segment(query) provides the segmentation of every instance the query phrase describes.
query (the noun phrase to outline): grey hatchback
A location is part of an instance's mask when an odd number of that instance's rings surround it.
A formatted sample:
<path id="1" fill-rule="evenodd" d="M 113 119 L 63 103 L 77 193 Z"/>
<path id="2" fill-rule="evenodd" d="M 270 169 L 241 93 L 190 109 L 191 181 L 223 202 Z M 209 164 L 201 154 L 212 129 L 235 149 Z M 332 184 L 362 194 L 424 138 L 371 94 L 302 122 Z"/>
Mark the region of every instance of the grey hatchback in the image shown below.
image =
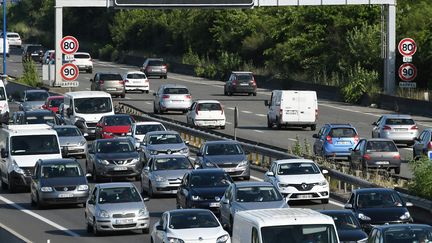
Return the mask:
<path id="1" fill-rule="evenodd" d="M 372 131 L 372 138 L 386 138 L 391 139 L 397 143 L 401 143 L 409 145 L 413 145 L 418 134 L 418 128 L 415 122 L 410 115 L 394 114 L 388 114 L 380 117 L 376 122 L 372 123 L 374 127 Z"/>
<path id="2" fill-rule="evenodd" d="M 45 160 L 39 159 L 36 163 L 30 186 L 31 191 L 30 195 L 31 201 L 31 205 L 39 207 L 39 208 L 49 204 L 85 204 L 86 201 L 89 195 L 89 186 L 85 175 L 79 163 L 73 159 L 49 159 Z"/>
<path id="3" fill-rule="evenodd" d="M 104 91 L 112 95 L 113 96 L 119 96 L 122 98 L 126 97 L 125 96 L 125 83 L 122 76 L 118 73 L 96 73 L 93 79 L 90 79 L 91 83 L 92 82 L 91 86 L 91 90 L 94 91 Z"/>
<path id="4" fill-rule="evenodd" d="M 165 79 L 167 78 L 167 65 L 162 58 L 147 58 L 144 62 L 141 68 L 141 71 L 144 72 L 147 77 L 154 76 L 158 76 Z"/>

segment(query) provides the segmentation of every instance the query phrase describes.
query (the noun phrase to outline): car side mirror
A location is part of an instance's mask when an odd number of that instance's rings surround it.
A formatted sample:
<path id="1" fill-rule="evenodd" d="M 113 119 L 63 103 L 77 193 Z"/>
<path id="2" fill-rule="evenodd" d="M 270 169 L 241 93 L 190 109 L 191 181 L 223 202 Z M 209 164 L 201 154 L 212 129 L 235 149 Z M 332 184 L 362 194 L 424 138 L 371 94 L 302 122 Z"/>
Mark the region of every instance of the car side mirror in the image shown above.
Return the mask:
<path id="1" fill-rule="evenodd" d="M 87 203 L 91 205 L 94 205 L 95 203 L 96 202 L 92 199 L 89 199 Z"/>
<path id="2" fill-rule="evenodd" d="M 271 171 L 269 171 L 265 173 L 268 177 L 274 177 L 274 173 Z"/>
<path id="3" fill-rule="evenodd" d="M 84 176 L 89 179 L 90 178 L 92 178 L 92 174 L 90 173 L 88 173 Z"/>
<path id="4" fill-rule="evenodd" d="M 373 122 L 372 125 L 377 126 L 377 122 Z"/>
<path id="5" fill-rule="evenodd" d="M 162 225 L 157 225 L 156 228 L 156 230 L 161 231 L 165 231 Z"/>
<path id="6" fill-rule="evenodd" d="M 145 202 L 149 201 L 150 200 L 149 197 L 144 197 L 143 200 Z"/>
<path id="7" fill-rule="evenodd" d="M 90 135 L 88 133 L 84 133 L 83 135 L 84 137 L 88 137 Z"/>
<path id="8" fill-rule="evenodd" d="M 264 102 L 265 106 L 270 106 L 270 104 L 268 100 L 265 100 Z"/>
<path id="9" fill-rule="evenodd" d="M 318 134 L 313 134 L 312 137 L 315 138 L 319 138 Z"/>
<path id="10" fill-rule="evenodd" d="M 344 205 L 344 208 L 347 209 L 353 209 L 353 205 L 348 203 Z"/>
<path id="11" fill-rule="evenodd" d="M 189 145 L 189 141 L 184 140 L 184 143 L 187 145 Z"/>
<path id="12" fill-rule="evenodd" d="M 405 203 L 406 207 L 410 207 L 414 206 L 413 203 L 409 202 L 407 202 Z"/>
<path id="13" fill-rule="evenodd" d="M 146 166 L 142 169 L 145 171 L 149 171 L 150 169 L 150 167 L 148 166 Z"/>
<path id="14" fill-rule="evenodd" d="M 8 156 L 8 150 L 7 152 L 5 148 L 2 148 L 0 152 L 1 156 L 1 158 L 7 158 Z"/>
<path id="15" fill-rule="evenodd" d="M 322 169 L 322 174 L 328 174 L 328 170 L 324 169 L 323 171 Z"/>

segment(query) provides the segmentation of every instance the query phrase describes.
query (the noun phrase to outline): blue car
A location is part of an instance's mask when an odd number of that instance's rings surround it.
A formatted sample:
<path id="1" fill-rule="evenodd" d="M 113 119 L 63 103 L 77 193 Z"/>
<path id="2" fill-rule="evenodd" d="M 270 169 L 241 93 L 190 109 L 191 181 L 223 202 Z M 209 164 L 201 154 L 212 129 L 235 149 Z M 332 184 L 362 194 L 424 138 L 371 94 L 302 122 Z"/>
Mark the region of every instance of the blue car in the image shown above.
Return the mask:
<path id="1" fill-rule="evenodd" d="M 320 129 L 318 134 L 314 134 L 313 137 L 315 140 L 313 148 L 315 154 L 327 159 L 330 158 L 349 158 L 351 154 L 351 149 L 358 143 L 359 139 L 358 134 L 356 130 L 352 125 L 348 124 L 326 124 Z"/>

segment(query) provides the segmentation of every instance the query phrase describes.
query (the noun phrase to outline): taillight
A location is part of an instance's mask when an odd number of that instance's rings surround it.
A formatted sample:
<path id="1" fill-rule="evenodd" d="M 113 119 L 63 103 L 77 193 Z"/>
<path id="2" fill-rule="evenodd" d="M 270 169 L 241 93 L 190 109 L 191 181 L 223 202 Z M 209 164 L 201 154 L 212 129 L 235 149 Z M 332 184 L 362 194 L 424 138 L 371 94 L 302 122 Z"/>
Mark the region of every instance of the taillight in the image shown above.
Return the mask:
<path id="1" fill-rule="evenodd" d="M 196 105 L 195 110 L 196 115 L 200 114 L 199 113 L 199 105 Z"/>
<path id="2" fill-rule="evenodd" d="M 362 156 L 364 157 L 363 158 L 366 160 L 371 160 L 371 159 L 370 155 L 366 154 Z"/>
<path id="3" fill-rule="evenodd" d="M 383 130 L 391 130 L 391 127 L 389 126 L 385 126 L 384 125 Z"/>
<path id="4" fill-rule="evenodd" d="M 233 86 L 236 86 L 238 83 L 237 79 L 236 81 L 235 79 L 232 83 Z"/>
<path id="5" fill-rule="evenodd" d="M 104 84 L 104 80 L 100 80 L 99 82 L 100 84 Z"/>
<path id="6" fill-rule="evenodd" d="M 164 95 L 163 94 L 162 99 L 169 99 L 171 97 L 168 95 Z"/>
<path id="7" fill-rule="evenodd" d="M 318 109 L 315 109 L 315 116 L 317 120 L 318 117 Z"/>
<path id="8" fill-rule="evenodd" d="M 428 151 L 429 150 L 432 150 L 432 142 L 429 142 L 427 146 Z"/>
<path id="9" fill-rule="evenodd" d="M 412 130 L 418 130 L 418 127 L 415 125 L 410 128 Z"/>
<path id="10" fill-rule="evenodd" d="M 254 78 L 249 82 L 254 86 L 256 86 L 256 82 Z"/>
<path id="11" fill-rule="evenodd" d="M 186 100 L 187 99 L 191 99 L 192 98 L 191 95 L 185 95 Z"/>
<path id="12" fill-rule="evenodd" d="M 130 81 L 127 79 L 125 79 L 124 82 L 127 83 Z"/>
<path id="13" fill-rule="evenodd" d="M 163 65 L 162 69 L 163 67 L 163 69 L 167 69 L 167 65 Z"/>
<path id="14" fill-rule="evenodd" d="M 394 159 L 399 159 L 397 160 L 401 159 L 401 158 L 400 154 L 396 154 L 398 155 L 394 155 L 393 158 Z"/>
<path id="15" fill-rule="evenodd" d="M 328 143 L 332 144 L 332 137 L 328 135 L 327 137 L 326 135 L 326 139 Z"/>
<path id="16" fill-rule="evenodd" d="M 357 143 L 358 143 L 359 139 L 358 135 L 355 135 L 354 138 L 354 142 Z"/>

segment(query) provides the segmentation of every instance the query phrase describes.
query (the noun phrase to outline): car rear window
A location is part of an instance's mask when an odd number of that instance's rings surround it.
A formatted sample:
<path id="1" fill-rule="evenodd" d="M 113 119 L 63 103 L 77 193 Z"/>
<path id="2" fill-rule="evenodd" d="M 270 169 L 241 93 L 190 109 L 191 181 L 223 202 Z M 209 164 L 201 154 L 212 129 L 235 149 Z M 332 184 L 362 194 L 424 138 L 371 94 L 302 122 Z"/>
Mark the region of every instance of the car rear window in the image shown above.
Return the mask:
<path id="1" fill-rule="evenodd" d="M 389 141 L 368 141 L 366 148 L 367 152 L 396 152 L 398 151 L 397 148 L 393 142 Z"/>
<path id="2" fill-rule="evenodd" d="M 110 80 L 122 80 L 122 78 L 120 74 L 101 74 L 100 76 L 100 80 L 105 80 L 103 81 Z"/>
<path id="3" fill-rule="evenodd" d="M 414 125 L 415 123 L 413 119 L 400 119 L 390 118 L 392 119 L 387 119 L 386 121 L 386 125 Z"/>
<path id="4" fill-rule="evenodd" d="M 146 79 L 146 76 L 143 74 L 138 73 L 134 73 L 132 74 L 128 74 L 127 77 L 129 79 Z"/>
<path id="5" fill-rule="evenodd" d="M 12 38 L 19 38 L 21 37 L 17 34 L 7 34 L 7 37 Z"/>
<path id="6" fill-rule="evenodd" d="M 74 54 L 74 58 L 77 59 L 89 59 L 90 57 L 90 55 L 88 54 Z"/>
<path id="7" fill-rule="evenodd" d="M 209 111 L 218 110 L 222 110 L 222 108 L 220 104 L 218 103 L 202 103 L 198 104 L 198 110 L 203 111 Z"/>
<path id="8" fill-rule="evenodd" d="M 166 94 L 189 94 L 189 93 L 188 89 L 184 88 L 165 88 L 163 93 Z"/>
<path id="9" fill-rule="evenodd" d="M 329 136 L 334 137 L 353 137 L 357 135 L 356 131 L 354 129 L 350 128 L 334 128 L 330 130 Z"/>
<path id="10" fill-rule="evenodd" d="M 249 81 L 253 79 L 253 78 L 252 74 L 238 74 L 240 75 L 235 75 L 237 76 L 237 80 L 242 81 Z"/>
<path id="11" fill-rule="evenodd" d="M 166 64 L 162 61 L 160 60 L 151 60 L 148 62 L 148 66 L 162 66 Z"/>

